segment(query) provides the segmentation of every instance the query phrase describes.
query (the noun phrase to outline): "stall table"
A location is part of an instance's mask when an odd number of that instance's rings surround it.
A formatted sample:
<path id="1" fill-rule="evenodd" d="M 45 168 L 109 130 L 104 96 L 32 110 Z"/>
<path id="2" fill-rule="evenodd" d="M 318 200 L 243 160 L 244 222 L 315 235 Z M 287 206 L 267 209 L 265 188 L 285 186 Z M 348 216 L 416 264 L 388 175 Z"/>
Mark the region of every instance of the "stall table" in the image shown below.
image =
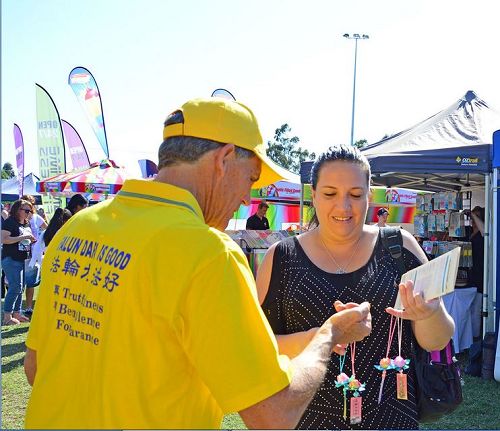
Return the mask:
<path id="1" fill-rule="evenodd" d="M 452 292 L 443 296 L 443 301 L 446 309 L 455 321 L 455 331 L 452 337 L 455 351 L 457 353 L 469 348 L 473 342 L 472 319 L 472 304 L 477 292 L 475 287 L 465 288 L 456 289 Z"/>

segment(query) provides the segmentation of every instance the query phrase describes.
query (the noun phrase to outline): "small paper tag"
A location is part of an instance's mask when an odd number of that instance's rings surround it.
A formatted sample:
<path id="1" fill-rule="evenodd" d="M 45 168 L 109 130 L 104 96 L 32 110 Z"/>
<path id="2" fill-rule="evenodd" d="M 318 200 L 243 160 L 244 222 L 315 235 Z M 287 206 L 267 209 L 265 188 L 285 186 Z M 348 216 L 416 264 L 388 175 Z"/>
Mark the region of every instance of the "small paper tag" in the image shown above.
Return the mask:
<path id="1" fill-rule="evenodd" d="M 397 373 L 397 398 L 400 399 L 407 400 L 407 375 L 403 373 Z"/>
<path id="2" fill-rule="evenodd" d="M 362 397 L 351 397 L 350 402 L 350 424 L 357 424 L 361 422 L 362 418 Z"/>

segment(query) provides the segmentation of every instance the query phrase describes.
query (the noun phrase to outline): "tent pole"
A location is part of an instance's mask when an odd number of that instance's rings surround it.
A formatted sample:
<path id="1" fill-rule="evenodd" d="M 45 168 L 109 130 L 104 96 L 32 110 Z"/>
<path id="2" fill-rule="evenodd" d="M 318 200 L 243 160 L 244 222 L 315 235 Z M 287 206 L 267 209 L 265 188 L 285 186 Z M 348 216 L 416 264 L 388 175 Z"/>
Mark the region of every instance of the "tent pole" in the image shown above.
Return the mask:
<path id="1" fill-rule="evenodd" d="M 303 218 L 304 198 L 304 191 L 305 187 L 303 183 L 301 183 L 300 205 L 299 210 L 300 214 L 299 215 L 299 232 L 302 233 L 303 223 Z"/>
<path id="2" fill-rule="evenodd" d="M 489 276 L 488 269 L 490 267 L 491 241 L 492 236 L 490 234 L 491 230 L 490 217 L 490 196 L 491 192 L 490 181 L 490 175 L 488 172 L 485 176 L 485 209 L 484 232 L 484 252 L 483 275 L 484 273 L 483 286 L 482 313 L 483 319 L 483 339 L 485 334 L 491 330 L 492 324 L 492 316 L 494 321 L 494 311 L 491 306 L 492 295 L 491 294 L 493 290 L 488 287 L 493 285 L 490 281 L 491 277 Z"/>
<path id="3" fill-rule="evenodd" d="M 491 280 L 489 284 L 490 289 L 488 293 L 492 295 L 489 301 L 491 305 L 491 317 L 489 316 L 492 322 L 492 330 L 495 330 L 496 322 L 496 296 L 498 279 L 497 264 L 498 252 L 497 248 L 498 222 L 497 210 L 498 206 L 498 182 L 499 178 L 498 173 L 498 168 L 494 168 L 493 171 L 492 189 L 491 222 L 492 229 L 489 243 L 492 249 L 491 264 Z M 484 271 L 487 271 L 486 266 Z"/>

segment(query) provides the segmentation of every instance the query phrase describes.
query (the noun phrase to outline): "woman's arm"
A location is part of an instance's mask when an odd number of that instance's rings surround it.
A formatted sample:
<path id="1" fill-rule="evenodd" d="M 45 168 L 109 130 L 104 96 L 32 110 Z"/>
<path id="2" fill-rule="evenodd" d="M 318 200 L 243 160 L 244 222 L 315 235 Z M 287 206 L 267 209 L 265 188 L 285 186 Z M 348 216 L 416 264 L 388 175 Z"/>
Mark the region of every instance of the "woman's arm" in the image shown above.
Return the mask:
<path id="1" fill-rule="evenodd" d="M 13 237 L 11 236 L 11 232 L 6 230 L 1 230 L 1 240 L 2 244 L 14 244 L 26 239 L 34 240 L 33 236 L 29 234 L 17 236 L 18 237 Z"/>
<path id="2" fill-rule="evenodd" d="M 309 330 L 286 335 L 276 335 L 276 337 L 280 353 L 288 356 L 291 358 L 298 356 L 309 343 L 319 329 L 316 327 Z M 256 279 L 257 290 L 259 303 L 262 304 L 264 301 L 268 292 L 270 283 L 274 256 L 274 254 L 277 244 L 277 243 L 271 246 L 265 256 L 259 268 Z"/>
<path id="3" fill-rule="evenodd" d="M 471 212 L 470 214 L 473 219 L 476 226 L 482 236 L 484 237 L 484 223 L 475 213 Z"/>

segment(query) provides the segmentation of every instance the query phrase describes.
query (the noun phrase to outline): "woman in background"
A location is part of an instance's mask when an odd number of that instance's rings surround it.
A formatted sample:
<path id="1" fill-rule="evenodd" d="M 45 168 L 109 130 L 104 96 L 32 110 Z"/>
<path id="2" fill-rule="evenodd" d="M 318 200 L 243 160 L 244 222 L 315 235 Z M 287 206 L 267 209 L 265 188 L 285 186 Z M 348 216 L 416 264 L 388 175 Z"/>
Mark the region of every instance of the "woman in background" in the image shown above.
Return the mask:
<path id="1" fill-rule="evenodd" d="M 42 261 L 43 255 L 47 246 L 49 245 L 52 239 L 57 232 L 72 216 L 71 212 L 67 209 L 57 208 L 51 220 L 48 225 L 47 229 L 41 234 L 39 241 L 33 246 L 32 255 L 29 265 L 31 267 L 40 266 Z"/>
<path id="2" fill-rule="evenodd" d="M 465 373 L 477 377 L 481 375 L 482 365 L 482 312 L 484 273 L 484 231 L 485 209 L 479 206 L 475 206 L 472 211 L 466 210 L 463 212 L 471 217 L 471 233 L 469 239 L 471 243 L 472 253 L 472 266 L 469 271 L 468 278 L 468 286 L 477 288 L 477 292 L 471 306 L 472 321 L 473 343 L 469 350 L 469 364 L 465 369 Z"/>
<path id="3" fill-rule="evenodd" d="M 1 232 L 2 250 L 2 267 L 8 282 L 9 287 L 5 296 L 3 325 L 15 325 L 20 323 L 29 321 L 29 318 L 25 316 L 21 313 L 22 301 L 22 295 L 25 284 L 25 261 L 29 256 L 31 245 L 35 240 L 29 225 L 29 219 L 34 210 L 33 205 L 29 201 L 20 199 L 11 206 L 9 217 L 2 222 Z"/>
<path id="4" fill-rule="evenodd" d="M 74 215 L 81 210 L 86 208 L 88 205 L 88 201 L 85 197 L 80 194 L 76 194 L 71 197 L 71 198 L 67 204 L 67 209 L 72 213 L 70 214 Z"/>

